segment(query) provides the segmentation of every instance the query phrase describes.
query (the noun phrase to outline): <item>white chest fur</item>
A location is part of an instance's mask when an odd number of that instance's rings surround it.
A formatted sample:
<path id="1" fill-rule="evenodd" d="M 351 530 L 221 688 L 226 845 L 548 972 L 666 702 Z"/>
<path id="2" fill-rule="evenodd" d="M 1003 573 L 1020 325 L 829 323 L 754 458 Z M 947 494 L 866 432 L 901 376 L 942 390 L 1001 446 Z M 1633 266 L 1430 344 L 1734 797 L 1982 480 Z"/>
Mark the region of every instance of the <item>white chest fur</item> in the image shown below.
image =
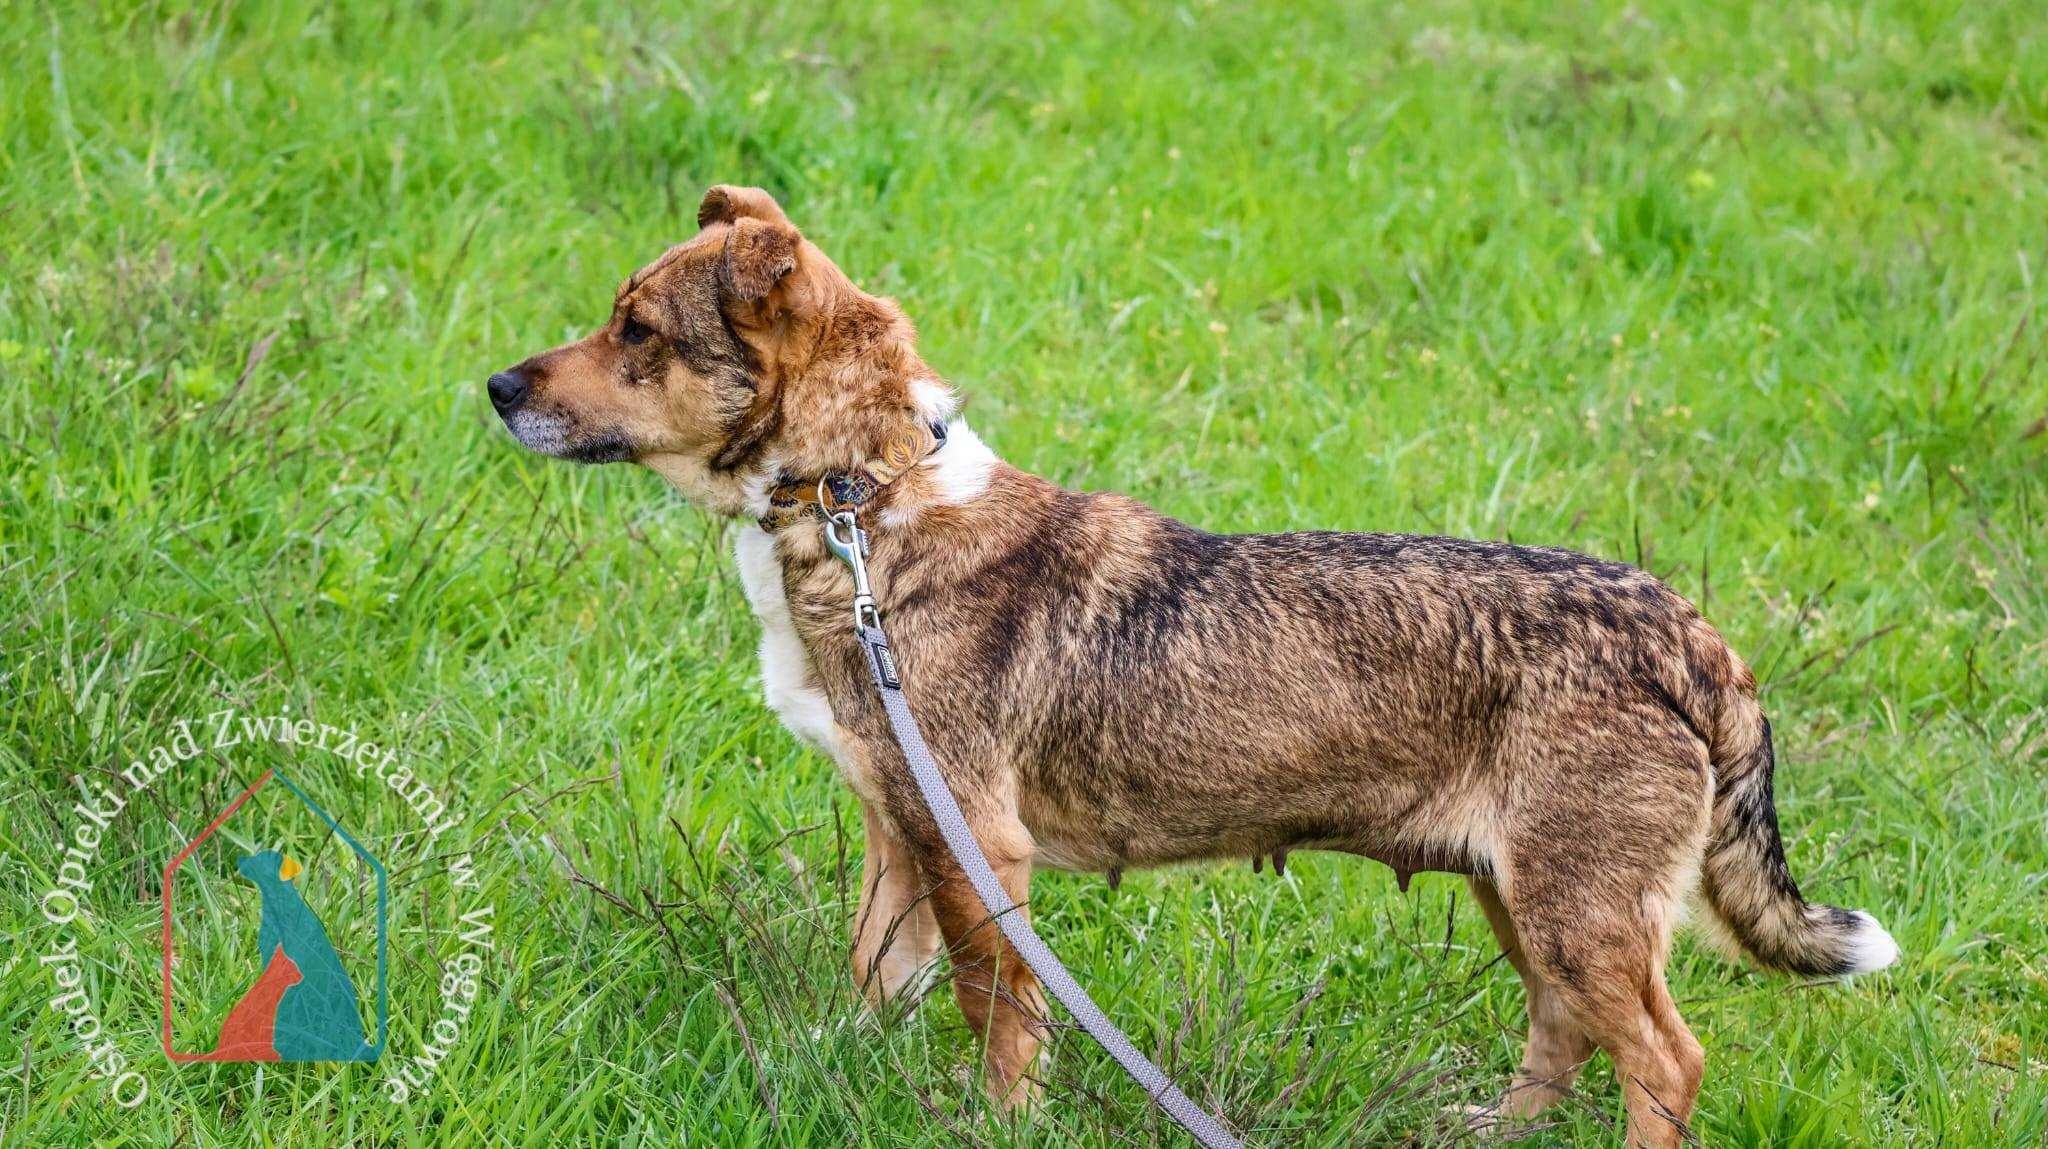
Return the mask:
<path id="1" fill-rule="evenodd" d="M 773 537 L 756 525 L 747 523 L 738 533 L 735 552 L 745 594 L 762 627 L 759 655 L 765 701 L 793 734 L 820 750 L 839 759 L 835 722 L 825 695 L 813 679 L 806 651 L 792 623 Z"/>

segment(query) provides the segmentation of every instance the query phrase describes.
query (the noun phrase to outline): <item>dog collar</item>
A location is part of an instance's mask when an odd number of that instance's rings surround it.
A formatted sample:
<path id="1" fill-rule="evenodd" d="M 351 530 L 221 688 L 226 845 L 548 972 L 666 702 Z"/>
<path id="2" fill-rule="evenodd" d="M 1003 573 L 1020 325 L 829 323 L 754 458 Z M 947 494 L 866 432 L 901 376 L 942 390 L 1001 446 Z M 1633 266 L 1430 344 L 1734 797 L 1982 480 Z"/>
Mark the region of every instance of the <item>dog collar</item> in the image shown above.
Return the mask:
<path id="1" fill-rule="evenodd" d="M 880 457 L 854 469 L 829 471 L 819 480 L 805 480 L 782 473 L 769 493 L 769 509 L 758 521 L 763 529 L 772 532 L 808 518 L 825 519 L 833 512 L 865 505 L 887 486 L 944 446 L 948 436 L 945 423 L 936 421 L 896 436 L 883 446 Z"/>

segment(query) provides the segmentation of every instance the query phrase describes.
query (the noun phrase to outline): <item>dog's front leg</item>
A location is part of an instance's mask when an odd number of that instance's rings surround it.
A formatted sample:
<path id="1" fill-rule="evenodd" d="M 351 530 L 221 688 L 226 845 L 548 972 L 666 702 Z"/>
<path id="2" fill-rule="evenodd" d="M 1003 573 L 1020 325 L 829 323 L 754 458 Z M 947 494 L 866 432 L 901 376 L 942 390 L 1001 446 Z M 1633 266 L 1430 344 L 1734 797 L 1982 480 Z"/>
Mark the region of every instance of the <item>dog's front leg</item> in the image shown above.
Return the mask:
<path id="1" fill-rule="evenodd" d="M 952 959 L 954 995 L 971 1028 L 984 1040 L 984 1081 L 990 1096 L 1006 1109 L 1026 1105 L 1038 1096 L 1041 1087 L 1032 1075 L 1046 1028 L 1047 1008 L 1039 982 L 1004 937 L 942 841 L 934 841 L 920 852 L 920 865 L 931 884 L 929 900 Z M 1018 908 L 1010 912 L 1027 915 L 1032 849 L 1028 832 L 1017 818 L 975 818 L 970 814 L 971 825 L 1001 883 Z"/>
<path id="2" fill-rule="evenodd" d="M 861 897 L 853 928 L 852 975 L 870 1009 L 878 1012 L 885 1003 L 899 1001 L 907 1007 L 917 1004 L 935 971 L 941 947 L 941 934 L 914 857 L 894 823 L 873 802 L 863 801 L 866 847 Z"/>
<path id="3" fill-rule="evenodd" d="M 863 765 L 877 768 L 871 773 L 885 806 L 895 839 L 914 865 L 919 884 L 912 896 L 922 895 L 952 961 L 954 993 L 965 1018 L 985 1045 L 984 1080 L 990 1095 L 1006 1109 L 1026 1104 L 1037 1096 L 1040 1085 L 1031 1077 L 1046 1028 L 1047 1008 L 1039 983 L 992 919 L 950 851 L 892 742 L 869 744 L 854 751 Z M 1031 834 L 1016 815 L 1014 801 L 964 779 L 953 787 L 974 834 L 1019 914 L 1026 914 L 1034 846 Z M 871 851 L 880 818 L 869 816 Z"/>

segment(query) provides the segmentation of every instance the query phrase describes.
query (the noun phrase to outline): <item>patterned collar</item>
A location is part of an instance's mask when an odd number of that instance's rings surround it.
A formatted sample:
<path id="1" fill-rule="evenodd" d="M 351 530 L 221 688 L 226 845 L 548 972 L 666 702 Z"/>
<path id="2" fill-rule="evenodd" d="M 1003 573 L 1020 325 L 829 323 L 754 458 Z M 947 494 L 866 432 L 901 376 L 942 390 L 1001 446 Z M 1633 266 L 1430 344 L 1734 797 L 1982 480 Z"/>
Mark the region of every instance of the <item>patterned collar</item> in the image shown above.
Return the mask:
<path id="1" fill-rule="evenodd" d="M 827 472 L 821 481 L 793 478 L 786 473 L 779 475 L 777 483 L 769 492 L 769 510 L 758 519 L 761 527 L 770 533 L 812 517 L 822 522 L 831 512 L 865 505 L 891 483 L 944 446 L 948 435 L 945 423 L 936 421 L 904 432 L 885 444 L 878 458 L 854 469 Z"/>

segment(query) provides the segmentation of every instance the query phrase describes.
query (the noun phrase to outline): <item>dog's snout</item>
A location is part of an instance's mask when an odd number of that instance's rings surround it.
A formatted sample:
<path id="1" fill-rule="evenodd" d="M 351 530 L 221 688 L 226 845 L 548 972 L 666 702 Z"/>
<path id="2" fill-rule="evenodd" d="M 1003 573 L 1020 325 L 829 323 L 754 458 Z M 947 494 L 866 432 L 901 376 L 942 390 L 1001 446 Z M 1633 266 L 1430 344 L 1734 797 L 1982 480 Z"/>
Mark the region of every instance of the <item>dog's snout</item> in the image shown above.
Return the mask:
<path id="1" fill-rule="evenodd" d="M 528 376 L 518 368 L 493 374 L 487 382 L 487 390 L 494 407 L 501 412 L 507 412 L 519 406 L 530 391 L 530 382 Z"/>

